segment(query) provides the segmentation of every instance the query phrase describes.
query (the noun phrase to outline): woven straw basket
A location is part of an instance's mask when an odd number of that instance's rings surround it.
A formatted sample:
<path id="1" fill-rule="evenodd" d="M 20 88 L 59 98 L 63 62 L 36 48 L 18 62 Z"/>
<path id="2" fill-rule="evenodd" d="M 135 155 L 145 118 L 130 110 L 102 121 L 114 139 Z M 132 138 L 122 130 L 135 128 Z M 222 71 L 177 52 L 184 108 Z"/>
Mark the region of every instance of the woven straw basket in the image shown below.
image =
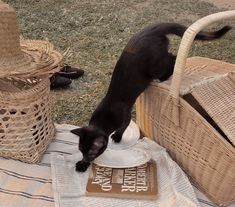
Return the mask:
<path id="1" fill-rule="evenodd" d="M 7 158 L 11 158 L 23 161 L 29 163 L 34 163 L 39 161 L 46 148 L 54 137 L 55 133 L 55 129 L 51 117 L 50 103 L 49 100 L 50 82 L 48 77 L 38 79 L 34 78 L 28 79 L 9 79 L 11 78 L 0 79 L 0 156 Z"/>
<path id="2" fill-rule="evenodd" d="M 161 83 L 152 82 L 145 92 L 139 97 L 136 104 L 137 110 L 137 122 L 144 134 L 149 137 L 155 139 L 158 143 L 166 148 L 172 157 L 184 170 L 197 187 L 207 195 L 212 200 L 219 205 L 225 205 L 235 201 L 235 93 L 235 74 L 231 71 L 235 71 L 235 65 L 220 61 L 207 58 L 197 57 L 187 58 L 192 43 L 197 33 L 210 24 L 223 19 L 235 18 L 235 11 L 227 11 L 210 15 L 199 20 L 189 27 L 182 39 L 177 57 L 173 75 L 171 79 Z"/>

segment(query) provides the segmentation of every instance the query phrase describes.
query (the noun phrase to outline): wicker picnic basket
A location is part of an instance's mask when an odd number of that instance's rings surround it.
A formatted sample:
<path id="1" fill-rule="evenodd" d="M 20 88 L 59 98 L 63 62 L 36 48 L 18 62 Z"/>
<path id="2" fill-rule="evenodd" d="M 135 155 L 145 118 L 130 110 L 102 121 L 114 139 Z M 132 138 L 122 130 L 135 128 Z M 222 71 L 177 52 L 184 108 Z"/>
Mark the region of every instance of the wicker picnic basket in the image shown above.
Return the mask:
<path id="1" fill-rule="evenodd" d="M 51 116 L 51 110 L 49 98 L 50 84 L 49 77 L 42 78 L 30 78 L 26 79 L 20 78 L 8 78 L 0 79 L 0 156 L 7 158 L 11 158 L 23 161 L 29 163 L 34 163 L 39 161 L 43 153 L 54 137 L 55 133 L 55 130 Z"/>
<path id="2" fill-rule="evenodd" d="M 173 75 L 171 79 L 161 83 L 152 82 L 143 94 L 138 98 L 136 103 L 137 111 L 137 122 L 145 135 L 156 140 L 160 145 L 164 146 L 172 157 L 184 170 L 196 186 L 218 205 L 225 205 L 235 201 L 235 98 L 235 65 L 221 61 L 200 57 L 187 58 L 192 43 L 197 33 L 210 24 L 223 19 L 235 18 L 235 11 L 227 11 L 210 15 L 199 20 L 190 26 L 183 36 L 178 53 Z"/>

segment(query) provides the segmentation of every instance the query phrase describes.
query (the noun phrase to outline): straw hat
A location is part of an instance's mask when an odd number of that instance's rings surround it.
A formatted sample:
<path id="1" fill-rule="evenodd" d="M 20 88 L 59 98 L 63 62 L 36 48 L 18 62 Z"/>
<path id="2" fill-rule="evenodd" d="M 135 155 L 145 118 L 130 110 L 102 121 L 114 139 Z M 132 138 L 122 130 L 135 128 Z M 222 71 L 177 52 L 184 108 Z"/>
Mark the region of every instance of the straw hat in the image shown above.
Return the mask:
<path id="1" fill-rule="evenodd" d="M 16 14 L 13 8 L 6 4 L 0 1 L 0 77 L 19 76 L 38 76 L 47 74 L 51 74 L 59 70 L 59 66 L 63 58 L 63 55 L 54 49 L 53 45 L 47 41 L 31 40 L 26 40 L 20 39 L 19 32 L 17 24 Z"/>

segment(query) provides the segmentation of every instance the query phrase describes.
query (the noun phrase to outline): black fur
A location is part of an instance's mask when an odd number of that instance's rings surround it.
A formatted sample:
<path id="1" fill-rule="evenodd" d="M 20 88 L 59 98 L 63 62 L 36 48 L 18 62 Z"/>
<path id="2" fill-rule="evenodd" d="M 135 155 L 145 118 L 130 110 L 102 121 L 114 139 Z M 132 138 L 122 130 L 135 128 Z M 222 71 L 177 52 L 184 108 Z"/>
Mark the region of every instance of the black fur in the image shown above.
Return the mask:
<path id="1" fill-rule="evenodd" d="M 169 39 L 165 36 L 169 34 L 174 34 L 181 37 L 187 28 L 181 25 L 173 23 L 163 23 L 147 27 L 143 30 L 132 37 L 124 49 L 119 59 L 116 64 L 107 93 L 92 115 L 88 126 L 70 131 L 80 137 L 79 148 L 83 155 L 83 160 L 78 162 L 76 165 L 76 171 L 86 171 L 90 162 L 103 153 L 107 146 L 108 141 L 108 137 L 113 131 L 112 139 L 116 142 L 120 142 L 123 134 L 130 122 L 132 108 L 137 98 L 146 88 L 153 79 L 158 79 L 161 81 L 167 80 L 172 75 L 176 57 L 172 54 L 168 52 Z M 226 26 L 215 32 L 200 32 L 196 37 L 196 39 L 203 40 L 212 40 L 222 36 L 232 28 Z"/>

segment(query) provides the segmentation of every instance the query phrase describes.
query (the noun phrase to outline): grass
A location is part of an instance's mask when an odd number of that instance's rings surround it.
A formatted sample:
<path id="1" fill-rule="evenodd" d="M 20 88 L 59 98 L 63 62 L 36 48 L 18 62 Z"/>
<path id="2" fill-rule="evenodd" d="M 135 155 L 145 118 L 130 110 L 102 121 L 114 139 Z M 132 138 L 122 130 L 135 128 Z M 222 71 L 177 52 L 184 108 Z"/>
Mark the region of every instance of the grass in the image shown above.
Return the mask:
<path id="1" fill-rule="evenodd" d="M 115 64 L 124 47 L 128 40 L 133 34 L 149 24 L 157 22 L 176 22 L 184 24 L 188 26 L 201 17 L 222 10 L 215 7 L 211 4 L 195 0 L 182 0 L 178 1 L 172 0 L 122 0 L 118 1 L 114 0 L 11 0 L 4 0 L 16 9 L 21 32 L 25 38 L 38 39 L 49 39 L 59 50 L 63 51 L 70 47 L 72 55 L 65 61 L 71 65 L 78 66 L 84 69 L 85 73 L 83 77 L 74 81 L 69 89 L 65 90 L 51 91 L 51 95 L 53 104 L 53 117 L 55 122 L 73 124 L 82 126 L 87 123 L 92 112 L 106 92 Z M 233 29 L 226 37 L 219 41 L 203 43 L 199 42 L 194 44 L 190 55 L 199 55 L 223 60 L 235 63 L 234 49 L 235 49 L 234 37 L 235 33 Z M 173 37 L 171 42 L 172 46 L 171 50 L 176 52 L 181 39 Z M 213 27 L 221 26 L 217 24 Z"/>

